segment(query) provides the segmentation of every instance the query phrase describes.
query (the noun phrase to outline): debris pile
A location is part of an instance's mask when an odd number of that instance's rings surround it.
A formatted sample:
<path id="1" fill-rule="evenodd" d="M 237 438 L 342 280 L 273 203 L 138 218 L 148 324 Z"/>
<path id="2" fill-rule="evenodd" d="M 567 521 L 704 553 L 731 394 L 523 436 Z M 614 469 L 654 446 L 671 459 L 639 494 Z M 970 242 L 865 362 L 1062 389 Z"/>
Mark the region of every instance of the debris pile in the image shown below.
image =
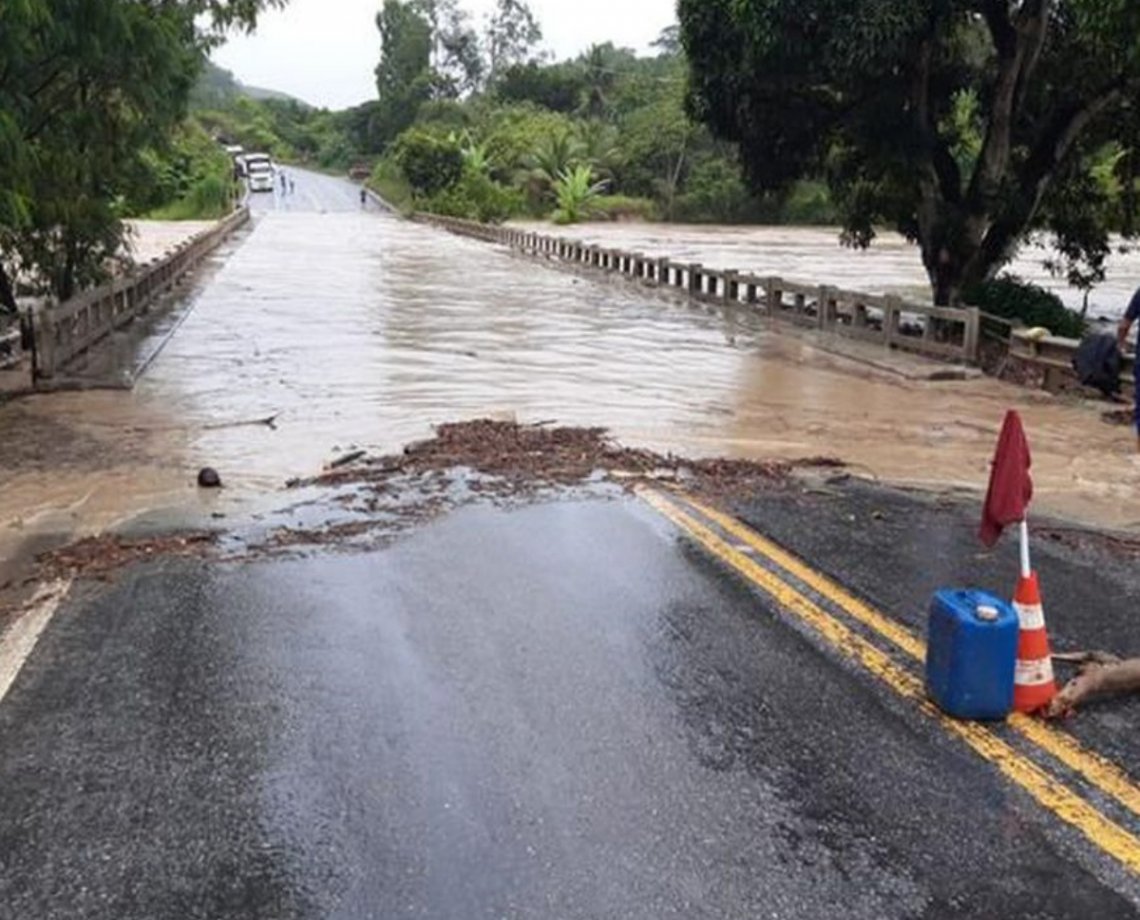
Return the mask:
<path id="1" fill-rule="evenodd" d="M 36 559 L 42 578 L 85 576 L 104 579 L 112 572 L 128 564 L 161 557 L 205 556 L 216 544 L 217 534 L 206 532 L 196 532 L 134 539 L 108 534 L 87 538 L 64 547 L 41 554 Z"/>
<path id="2" fill-rule="evenodd" d="M 687 488 L 709 494 L 723 495 L 784 482 L 795 467 L 838 468 L 842 462 L 829 458 L 814 458 L 797 462 L 714 459 L 693 460 L 622 446 L 611 440 L 605 428 L 553 427 L 483 419 L 439 426 L 435 438 L 408 446 L 402 455 L 384 457 L 332 469 L 312 479 L 291 481 L 290 487 L 314 485 L 331 486 L 352 483 L 381 482 L 396 474 L 416 475 L 465 467 L 498 479 L 503 487 L 520 491 L 532 486 L 569 485 L 580 483 L 600 473 L 617 480 L 643 479 L 684 481 Z"/>
<path id="3" fill-rule="evenodd" d="M 434 438 L 407 446 L 402 454 L 372 459 L 356 448 L 328 465 L 320 476 L 288 483 L 288 487 L 311 486 L 325 490 L 308 505 L 330 509 L 327 517 L 309 526 L 280 527 L 245 545 L 246 555 L 225 558 L 251 558 L 307 546 L 339 546 L 347 549 L 368 546 L 477 497 L 506 501 L 533 499 L 544 490 L 606 481 L 629 487 L 644 481 L 680 483 L 689 492 L 725 500 L 784 485 L 795 467 L 841 468 L 841 462 L 823 457 L 796 462 L 713 459 L 692 460 L 619 445 L 601 428 L 557 427 L 549 423 L 529 425 L 485 419 L 439 426 Z M 126 565 L 164 556 L 183 557 L 206 556 L 216 549 L 218 535 L 207 531 L 131 539 L 109 534 L 86 539 L 37 557 L 40 577 L 81 576 L 105 579 Z M 198 479 L 203 488 L 221 479 L 213 470 L 204 469 Z"/>

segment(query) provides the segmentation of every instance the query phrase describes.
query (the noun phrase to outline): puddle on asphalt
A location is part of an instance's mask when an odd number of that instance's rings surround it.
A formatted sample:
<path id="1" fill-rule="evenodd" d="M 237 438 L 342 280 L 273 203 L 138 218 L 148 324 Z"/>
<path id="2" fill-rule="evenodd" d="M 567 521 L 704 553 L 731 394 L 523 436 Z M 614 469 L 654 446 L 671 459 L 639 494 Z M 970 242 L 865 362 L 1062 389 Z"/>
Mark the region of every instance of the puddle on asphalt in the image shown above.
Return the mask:
<path id="1" fill-rule="evenodd" d="M 982 488 L 1001 416 L 1013 404 L 1023 411 L 1034 450 L 1039 509 L 1114 526 L 1140 528 L 1139 469 L 1129 431 L 1102 423 L 1096 412 L 990 380 L 924 384 L 881 376 L 825 358 L 802 342 L 770 333 L 760 320 L 665 300 L 617 283 L 599 284 L 542 267 L 494 248 L 372 213 L 263 214 L 256 228 L 192 296 L 191 310 L 134 390 L 63 393 L 0 405 L 0 559 L 12 556 L 28 538 L 47 532 L 87 535 L 146 511 L 167 509 L 181 521 L 218 514 L 239 520 L 279 502 L 284 481 L 313 474 L 331 459 L 356 447 L 383 454 L 430 435 L 433 424 L 482 416 L 610 427 L 625 444 L 698 456 L 773 457 L 838 456 L 854 464 L 856 473 L 927 486 Z M 199 467 L 219 468 L 228 488 L 204 497 L 192 486 Z M 276 415 L 276 428 L 248 423 Z"/>

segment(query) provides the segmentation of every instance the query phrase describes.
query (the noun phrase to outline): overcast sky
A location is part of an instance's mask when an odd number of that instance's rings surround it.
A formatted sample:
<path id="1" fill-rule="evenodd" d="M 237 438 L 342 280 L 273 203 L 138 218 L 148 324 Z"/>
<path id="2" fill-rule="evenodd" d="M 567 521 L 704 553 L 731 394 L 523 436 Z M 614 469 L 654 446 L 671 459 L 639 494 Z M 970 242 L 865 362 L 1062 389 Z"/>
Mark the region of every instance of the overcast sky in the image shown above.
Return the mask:
<path id="1" fill-rule="evenodd" d="M 285 10 L 263 14 L 255 35 L 234 37 L 212 56 L 217 64 L 233 72 L 243 83 L 283 91 L 318 106 L 344 108 L 375 98 L 374 69 L 379 57 L 379 37 L 374 18 L 383 0 L 291 0 Z M 664 28 L 675 22 L 675 0 L 530 0 L 530 5 L 543 29 L 545 47 L 560 59 L 576 55 L 593 43 L 608 41 L 643 52 Z M 460 5 L 469 10 L 480 24 L 495 0 L 460 0 Z"/>

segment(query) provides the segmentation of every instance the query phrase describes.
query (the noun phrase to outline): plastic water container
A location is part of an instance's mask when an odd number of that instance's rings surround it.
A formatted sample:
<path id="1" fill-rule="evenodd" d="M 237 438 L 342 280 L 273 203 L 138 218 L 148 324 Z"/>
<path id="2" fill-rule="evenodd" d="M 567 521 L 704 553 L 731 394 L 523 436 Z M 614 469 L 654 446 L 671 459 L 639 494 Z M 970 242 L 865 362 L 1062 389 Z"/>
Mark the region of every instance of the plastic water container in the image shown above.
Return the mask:
<path id="1" fill-rule="evenodd" d="M 1014 678 L 1019 632 L 1018 616 L 1010 604 L 984 591 L 947 589 L 936 592 L 930 607 L 926 669 L 926 689 L 933 701 L 945 712 L 959 718 L 975 720 L 1000 720 L 1008 716 L 1013 704 Z"/>

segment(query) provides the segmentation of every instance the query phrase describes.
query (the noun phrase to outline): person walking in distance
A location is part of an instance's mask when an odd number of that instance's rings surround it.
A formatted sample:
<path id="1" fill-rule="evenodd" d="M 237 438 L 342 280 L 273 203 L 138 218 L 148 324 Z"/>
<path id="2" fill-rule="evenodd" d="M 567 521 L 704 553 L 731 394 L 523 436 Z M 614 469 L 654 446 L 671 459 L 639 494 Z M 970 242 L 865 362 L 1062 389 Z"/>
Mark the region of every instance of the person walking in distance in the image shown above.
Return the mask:
<path id="1" fill-rule="evenodd" d="M 367 205 L 367 190 L 363 187 L 361 187 L 359 195 L 361 207 L 366 209 Z"/>
<path id="2" fill-rule="evenodd" d="M 1136 290 L 1124 315 L 1118 326 L 1117 337 L 1121 352 L 1125 352 L 1127 339 L 1133 325 L 1140 316 L 1140 289 Z M 1135 381 L 1134 385 L 1135 409 L 1134 421 L 1137 429 L 1137 448 L 1140 452 L 1140 349 L 1138 347 L 1134 365 L 1134 373 Z"/>

